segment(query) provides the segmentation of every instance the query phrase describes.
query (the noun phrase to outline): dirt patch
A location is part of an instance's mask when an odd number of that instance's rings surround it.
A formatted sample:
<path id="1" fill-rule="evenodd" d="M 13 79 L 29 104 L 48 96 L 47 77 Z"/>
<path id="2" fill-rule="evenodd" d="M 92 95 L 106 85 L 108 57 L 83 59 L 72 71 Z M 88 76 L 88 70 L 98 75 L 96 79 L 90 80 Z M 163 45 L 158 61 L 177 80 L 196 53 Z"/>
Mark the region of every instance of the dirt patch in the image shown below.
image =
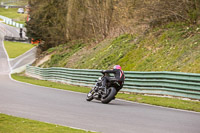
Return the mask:
<path id="1" fill-rule="evenodd" d="M 50 59 L 52 55 L 52 54 L 48 55 L 47 55 L 38 60 L 35 65 L 35 66 L 39 67 L 38 66 L 43 64 L 45 62 L 49 60 L 50 60 Z"/>

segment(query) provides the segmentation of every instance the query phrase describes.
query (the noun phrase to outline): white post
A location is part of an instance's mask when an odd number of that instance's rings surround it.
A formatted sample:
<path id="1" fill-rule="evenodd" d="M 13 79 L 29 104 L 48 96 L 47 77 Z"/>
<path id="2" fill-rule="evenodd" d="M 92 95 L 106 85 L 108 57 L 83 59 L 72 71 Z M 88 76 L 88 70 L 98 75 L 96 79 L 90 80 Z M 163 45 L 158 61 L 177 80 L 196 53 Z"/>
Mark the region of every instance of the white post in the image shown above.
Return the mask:
<path id="1" fill-rule="evenodd" d="M 15 24 L 17 23 L 13 21 L 13 26 L 17 25 Z"/>
<path id="2" fill-rule="evenodd" d="M 19 23 L 16 23 L 16 27 L 19 27 Z"/>
<path id="3" fill-rule="evenodd" d="M 20 24 L 20 28 L 23 28 L 23 24 Z"/>
<path id="4" fill-rule="evenodd" d="M 11 21 L 10 19 L 9 24 L 12 25 L 12 20 Z"/>

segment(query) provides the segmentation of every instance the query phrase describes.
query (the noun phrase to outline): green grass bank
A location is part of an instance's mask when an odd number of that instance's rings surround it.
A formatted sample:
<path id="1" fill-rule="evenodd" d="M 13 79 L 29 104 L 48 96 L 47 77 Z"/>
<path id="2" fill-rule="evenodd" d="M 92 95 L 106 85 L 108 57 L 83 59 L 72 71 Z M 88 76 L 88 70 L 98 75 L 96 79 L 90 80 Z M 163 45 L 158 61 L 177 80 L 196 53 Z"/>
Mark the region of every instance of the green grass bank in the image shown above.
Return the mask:
<path id="1" fill-rule="evenodd" d="M 52 48 L 45 52 L 45 54 L 52 54 L 51 58 L 46 62 L 44 64 L 40 64 L 41 67 L 63 67 L 85 69 L 107 69 L 111 68 L 116 64 L 120 64 L 124 70 L 129 71 L 172 71 L 181 72 L 200 73 L 200 25 L 190 25 L 182 23 L 168 23 L 168 24 L 149 30 L 150 31 L 143 35 L 133 34 L 125 34 L 115 38 L 107 39 L 97 44 L 88 44 L 80 45 L 79 43 L 75 43 L 73 47 L 69 47 L 69 44 L 63 44 L 59 46 Z"/>
<path id="2" fill-rule="evenodd" d="M 8 41 L 4 41 L 4 45 L 10 59 L 11 58 L 15 58 L 21 55 L 27 51 L 34 47 L 34 45 L 28 43 L 14 42 Z"/>
<path id="3" fill-rule="evenodd" d="M 46 123 L 33 120 L 26 119 L 12 116 L 7 115 L 3 114 L 0 113 L 0 133 L 92 133 L 92 132 L 81 130 L 71 128 L 57 125 L 53 124 Z"/>
<path id="4" fill-rule="evenodd" d="M 200 101 L 196 101 L 184 100 L 173 98 L 162 97 L 150 96 L 146 96 L 139 94 L 130 94 L 118 93 L 116 97 L 120 99 L 122 99 L 126 100 L 140 103 L 144 103 L 154 105 L 160 106 L 173 108 L 187 110 L 193 111 L 200 112 Z M 23 74 L 12 74 L 12 78 L 18 81 L 24 82 L 37 85 L 48 87 L 61 89 L 73 91 L 84 93 L 88 93 L 90 90 L 90 88 L 85 87 L 81 87 L 69 85 L 58 83 L 48 81 L 40 80 L 35 79 L 30 77 L 27 77 Z"/>

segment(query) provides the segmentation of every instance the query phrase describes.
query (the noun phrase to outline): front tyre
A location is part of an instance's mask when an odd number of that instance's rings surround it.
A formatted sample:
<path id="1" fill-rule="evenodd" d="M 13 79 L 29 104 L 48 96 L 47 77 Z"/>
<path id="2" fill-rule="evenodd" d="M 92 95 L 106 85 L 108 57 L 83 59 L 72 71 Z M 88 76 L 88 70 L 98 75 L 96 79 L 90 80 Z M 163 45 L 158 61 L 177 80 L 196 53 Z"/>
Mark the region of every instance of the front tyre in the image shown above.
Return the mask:
<path id="1" fill-rule="evenodd" d="M 109 87 L 111 88 L 108 88 L 106 96 L 105 96 L 101 98 L 101 102 L 105 104 L 109 103 L 112 99 L 113 101 L 113 99 L 115 96 L 117 92 L 115 88 L 113 87 Z"/>
<path id="2" fill-rule="evenodd" d="M 94 88 L 92 89 L 91 90 L 87 95 L 86 100 L 89 101 L 93 100 Z"/>

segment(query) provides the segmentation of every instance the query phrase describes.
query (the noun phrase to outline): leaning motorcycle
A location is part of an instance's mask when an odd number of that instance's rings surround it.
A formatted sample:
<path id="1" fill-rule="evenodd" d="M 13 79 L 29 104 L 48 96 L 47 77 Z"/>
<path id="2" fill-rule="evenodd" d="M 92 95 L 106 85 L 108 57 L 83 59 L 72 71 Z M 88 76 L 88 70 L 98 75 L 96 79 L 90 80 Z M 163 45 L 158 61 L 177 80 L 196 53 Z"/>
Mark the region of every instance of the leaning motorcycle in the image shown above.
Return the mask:
<path id="1" fill-rule="evenodd" d="M 106 104 L 113 100 L 114 98 L 115 100 L 115 96 L 119 90 L 120 86 L 118 82 L 114 80 L 107 83 L 106 88 L 102 88 L 102 80 L 105 75 L 110 75 L 108 74 L 101 73 L 104 75 L 101 78 L 100 76 L 95 85 L 90 91 L 87 95 L 86 100 L 89 101 L 93 100 L 94 99 L 99 100 L 103 103 Z"/>

